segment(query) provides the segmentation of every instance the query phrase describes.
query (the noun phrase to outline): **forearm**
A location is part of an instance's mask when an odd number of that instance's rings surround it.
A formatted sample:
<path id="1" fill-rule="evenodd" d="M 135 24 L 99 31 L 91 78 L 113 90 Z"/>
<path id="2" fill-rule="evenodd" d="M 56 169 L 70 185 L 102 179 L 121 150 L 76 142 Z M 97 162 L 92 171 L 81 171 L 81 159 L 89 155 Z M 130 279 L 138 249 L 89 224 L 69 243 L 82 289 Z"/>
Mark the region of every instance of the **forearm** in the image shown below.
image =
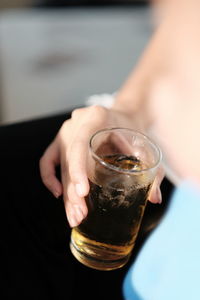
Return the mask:
<path id="1" fill-rule="evenodd" d="M 151 113 L 149 110 L 149 106 L 147 102 L 149 90 L 152 82 L 159 74 L 162 70 L 160 69 L 162 64 L 161 63 L 163 58 L 161 54 L 165 55 L 164 54 L 165 47 L 164 42 L 166 39 L 164 30 L 161 24 L 152 37 L 150 42 L 144 52 L 136 67 L 129 76 L 128 78 L 121 87 L 118 92 L 113 106 L 114 109 L 121 111 L 131 116 L 139 115 L 144 127 L 147 127 L 152 120 Z"/>
<path id="2" fill-rule="evenodd" d="M 136 67 L 118 91 L 113 107 L 115 109 L 123 112 L 131 116 L 136 116 L 140 119 L 141 127 L 146 128 L 153 122 L 153 116 L 151 104 L 149 99 L 149 95 L 152 87 L 157 80 L 158 79 L 170 75 L 176 68 L 176 62 L 173 57 L 177 57 L 177 54 L 184 56 L 184 48 L 185 43 L 193 45 L 194 33 L 199 34 L 199 19 L 200 5 L 197 0 L 165 0 L 164 3 L 165 12 L 162 21 L 155 31 L 147 47 L 141 57 Z"/>

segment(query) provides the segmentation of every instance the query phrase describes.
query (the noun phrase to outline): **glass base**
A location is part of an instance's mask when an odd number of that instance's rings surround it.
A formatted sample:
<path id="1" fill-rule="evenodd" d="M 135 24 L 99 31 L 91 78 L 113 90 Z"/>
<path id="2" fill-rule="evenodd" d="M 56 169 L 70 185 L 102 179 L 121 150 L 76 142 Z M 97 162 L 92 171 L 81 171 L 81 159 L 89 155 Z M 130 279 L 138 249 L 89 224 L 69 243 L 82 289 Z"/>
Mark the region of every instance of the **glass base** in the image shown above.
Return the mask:
<path id="1" fill-rule="evenodd" d="M 81 263 L 86 266 L 97 270 L 108 271 L 117 269 L 123 267 L 128 261 L 130 257 L 130 254 L 124 257 L 117 260 L 103 260 L 98 258 L 98 254 L 96 257 L 88 255 L 86 252 L 82 252 L 80 248 L 79 250 L 73 242 L 73 240 L 71 240 L 70 244 L 70 248 L 72 253 L 77 260 Z"/>

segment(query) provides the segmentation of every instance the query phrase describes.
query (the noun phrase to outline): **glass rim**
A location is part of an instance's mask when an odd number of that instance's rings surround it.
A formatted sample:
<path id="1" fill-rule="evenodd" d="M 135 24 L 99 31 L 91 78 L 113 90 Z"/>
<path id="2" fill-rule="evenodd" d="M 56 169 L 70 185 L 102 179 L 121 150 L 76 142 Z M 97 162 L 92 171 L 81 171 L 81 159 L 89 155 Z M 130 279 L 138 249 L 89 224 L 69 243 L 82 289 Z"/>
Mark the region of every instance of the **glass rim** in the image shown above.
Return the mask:
<path id="1" fill-rule="evenodd" d="M 131 174 L 136 174 L 146 172 L 157 168 L 159 165 L 162 159 L 162 153 L 160 147 L 148 136 L 141 132 L 140 131 L 129 128 L 123 127 L 107 127 L 109 128 L 104 128 L 97 131 L 91 136 L 89 143 L 89 148 L 95 160 L 99 162 L 103 166 L 118 172 L 120 173 Z M 126 170 L 122 168 L 115 166 L 103 160 L 102 157 L 98 156 L 94 151 L 92 147 L 92 143 L 95 137 L 100 134 L 105 132 L 114 131 L 116 130 L 122 130 L 129 131 L 141 137 L 147 141 L 157 150 L 158 156 L 157 160 L 156 161 L 151 167 L 145 168 L 141 170 Z"/>

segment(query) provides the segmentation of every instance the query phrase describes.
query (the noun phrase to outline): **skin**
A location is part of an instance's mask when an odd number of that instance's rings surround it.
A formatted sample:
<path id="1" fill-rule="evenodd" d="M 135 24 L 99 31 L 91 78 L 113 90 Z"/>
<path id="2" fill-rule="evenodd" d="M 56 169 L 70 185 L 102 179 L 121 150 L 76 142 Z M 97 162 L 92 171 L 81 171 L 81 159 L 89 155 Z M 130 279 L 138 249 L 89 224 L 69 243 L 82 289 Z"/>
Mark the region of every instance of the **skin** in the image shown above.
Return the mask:
<path id="1" fill-rule="evenodd" d="M 189 178 L 200 185 L 200 160 L 198 151 L 200 144 L 198 137 L 200 125 L 199 117 L 200 105 L 200 92 L 198 79 L 200 74 L 200 64 L 199 60 L 200 44 L 198 39 L 200 24 L 198 0 L 183 0 L 179 4 L 179 0 L 169 1 L 163 1 L 162 17 L 149 44 L 141 57 L 136 67 L 119 90 L 112 108 L 108 109 L 98 106 L 77 109 L 73 111 L 71 119 L 64 122 L 57 135 L 45 152 L 40 161 L 41 178 L 48 189 L 57 197 L 63 194 L 67 217 L 71 227 L 77 226 L 87 215 L 87 208 L 84 198 L 89 193 L 89 188 L 86 170 L 86 165 L 89 139 L 94 132 L 105 127 L 129 127 L 145 132 L 150 128 L 155 133 L 158 142 L 169 161 L 173 170 L 183 179 Z M 161 195 L 159 187 L 163 177 L 164 172 L 160 169 L 154 184 L 150 199 L 154 203 L 161 203 Z M 55 166 L 61 165 L 62 182 L 59 182 L 55 175 Z"/>
<path id="2" fill-rule="evenodd" d="M 133 119 L 123 113 L 114 110 L 110 110 L 99 106 L 92 106 L 90 107 L 77 109 L 73 111 L 71 119 L 64 122 L 60 130 L 54 140 L 47 149 L 40 161 L 41 176 L 45 185 L 53 193 L 56 198 L 63 194 L 64 201 L 68 220 L 71 227 L 77 226 L 87 215 L 87 207 L 84 198 L 89 193 L 89 187 L 86 170 L 86 165 L 88 150 L 88 143 L 90 138 L 93 133 L 102 128 L 116 126 L 133 127 Z M 55 167 L 60 164 L 61 166 L 62 183 L 58 181 L 55 175 Z M 151 199 L 152 202 L 160 202 L 160 191 L 157 189 Z"/>

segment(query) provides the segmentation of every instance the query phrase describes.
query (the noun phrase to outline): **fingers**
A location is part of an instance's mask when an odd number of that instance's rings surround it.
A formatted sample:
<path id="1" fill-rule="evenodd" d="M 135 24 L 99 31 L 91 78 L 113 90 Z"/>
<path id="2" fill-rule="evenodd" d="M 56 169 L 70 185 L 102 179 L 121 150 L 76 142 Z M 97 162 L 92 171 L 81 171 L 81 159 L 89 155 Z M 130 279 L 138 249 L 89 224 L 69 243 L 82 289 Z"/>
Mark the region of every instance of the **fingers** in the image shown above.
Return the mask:
<path id="1" fill-rule="evenodd" d="M 86 216 L 88 212 L 84 197 L 88 194 L 89 190 L 89 186 L 87 178 L 86 169 L 86 163 L 87 145 L 85 145 L 84 141 L 80 141 L 72 143 L 70 147 L 70 151 L 67 151 L 67 145 L 60 140 L 60 136 L 57 136 L 53 143 L 49 146 L 40 160 L 40 172 L 42 180 L 45 185 L 53 194 L 57 198 L 63 194 L 63 198 L 65 206 L 67 218 L 71 227 L 78 226 Z M 55 172 L 56 167 L 61 161 L 61 169 L 62 185 L 57 178 Z M 64 135 L 64 142 L 69 137 L 68 133 L 65 130 Z"/>
<path id="2" fill-rule="evenodd" d="M 78 226 L 87 215 L 88 211 L 86 203 L 84 197 L 88 195 L 89 189 L 89 185 L 87 175 L 87 169 L 86 167 L 88 151 L 88 142 L 90 133 L 86 131 L 82 130 L 82 137 L 80 137 L 80 134 L 76 137 L 70 145 L 68 145 L 68 149 L 66 149 L 66 146 L 63 146 L 61 152 L 62 161 L 61 165 L 62 175 L 63 193 L 66 212 L 69 223 L 71 227 Z"/>
<path id="3" fill-rule="evenodd" d="M 88 210 L 84 197 L 89 193 L 89 186 L 87 174 L 87 159 L 89 148 L 89 140 L 92 134 L 98 129 L 102 127 L 102 123 L 105 124 L 105 120 L 107 116 L 107 111 L 100 107 L 92 107 L 85 109 L 77 109 L 73 111 L 71 120 L 66 121 L 63 125 L 59 133 L 59 137 L 61 148 L 61 168 L 64 200 L 67 217 L 70 225 L 72 227 L 79 225 L 83 219 L 87 216 Z"/>
<path id="4" fill-rule="evenodd" d="M 60 160 L 58 146 L 55 140 L 47 149 L 44 154 L 40 160 L 40 173 L 42 180 L 44 184 L 53 194 L 56 198 L 57 198 L 62 195 L 62 185 L 58 179 L 57 178 L 55 173 L 56 167 L 59 163 L 59 158 Z"/>
<path id="5" fill-rule="evenodd" d="M 164 170 L 161 166 L 158 170 L 158 172 L 153 184 L 150 194 L 149 201 L 156 204 L 157 203 L 161 204 L 162 200 L 162 196 L 160 188 L 160 186 L 165 174 Z"/>
<path id="6" fill-rule="evenodd" d="M 69 167 L 68 169 L 69 162 L 67 159 L 67 155 L 65 149 L 62 150 L 65 151 L 62 155 L 61 170 L 62 181 L 63 187 L 63 197 L 67 218 L 70 226 L 73 227 L 78 226 L 82 221 L 86 215 L 87 211 L 85 207 L 85 203 L 84 198 L 79 196 L 77 193 L 76 189 L 76 185 L 71 181 L 69 173 Z"/>
<path id="7" fill-rule="evenodd" d="M 71 182 L 73 183 L 77 194 L 79 197 L 83 197 L 87 195 L 89 191 L 89 187 L 87 175 L 87 168 L 86 163 L 87 165 L 87 159 L 89 148 L 88 149 L 89 138 L 89 134 L 86 133 L 86 136 L 82 139 L 80 138 L 73 143 L 70 148 L 70 158 L 68 155 L 69 163 L 69 167 L 68 165 L 69 170 L 69 174 Z"/>
<path id="8" fill-rule="evenodd" d="M 78 226 L 87 215 L 88 212 L 84 197 L 79 197 L 76 192 L 75 187 L 73 183 L 69 183 L 66 188 L 65 191 L 64 200 L 67 218 L 70 226 L 73 227 Z"/>
<path id="9" fill-rule="evenodd" d="M 46 187 L 57 197 L 63 194 L 67 217 L 71 227 L 77 226 L 84 219 L 87 214 L 87 208 L 84 197 L 89 193 L 89 185 L 87 177 L 86 164 L 88 149 L 88 144 L 91 134 L 98 129 L 102 127 L 102 123 L 105 124 L 104 120 L 107 120 L 107 110 L 97 106 L 96 107 L 84 108 L 74 110 L 71 119 L 64 122 L 54 142 L 47 149 L 40 161 L 40 170 L 42 179 Z M 61 164 L 61 168 L 62 186 L 56 177 L 55 168 L 57 164 Z"/>

